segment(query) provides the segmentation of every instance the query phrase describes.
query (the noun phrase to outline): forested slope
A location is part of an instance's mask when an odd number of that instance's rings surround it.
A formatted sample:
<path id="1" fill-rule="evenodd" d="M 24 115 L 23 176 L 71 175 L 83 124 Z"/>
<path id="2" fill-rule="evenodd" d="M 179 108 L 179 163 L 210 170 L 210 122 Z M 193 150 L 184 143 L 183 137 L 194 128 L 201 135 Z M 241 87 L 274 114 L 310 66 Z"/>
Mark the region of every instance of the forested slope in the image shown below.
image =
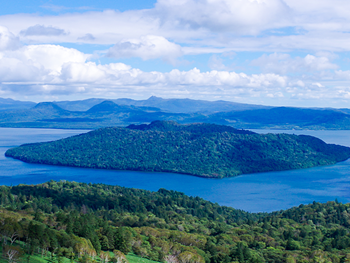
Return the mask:
<path id="1" fill-rule="evenodd" d="M 201 124 L 181 125 L 174 122 L 156 121 L 148 125 L 132 125 L 126 128 L 117 127 L 100 129 L 84 134 L 52 142 L 25 145 L 7 150 L 6 155 L 26 162 L 91 168 L 179 173 L 208 177 L 220 178 L 250 173 L 283 170 L 305 168 L 321 165 L 328 165 L 345 160 L 350 157 L 350 148 L 341 146 L 327 144 L 315 137 L 299 135 L 273 134 L 260 135 L 249 131 L 238 130 L 228 126 L 209 124 Z"/>
<path id="2" fill-rule="evenodd" d="M 98 259 L 102 262 L 115 262 L 131 251 L 139 256 L 161 262 L 185 262 L 210 263 L 249 262 L 253 263 L 274 262 L 348 262 L 350 258 L 350 235 L 348 229 L 350 225 L 350 205 L 333 202 L 304 205 L 287 210 L 268 214 L 252 214 L 226 207 L 222 207 L 197 197 L 190 197 L 178 192 L 161 189 L 157 192 L 125 188 L 117 186 L 60 181 L 52 181 L 38 185 L 0 186 L 0 240 L 2 251 L 17 250 L 27 255 L 21 261 L 28 261 L 30 256 L 36 252 L 54 255 L 51 262 L 62 261 L 62 257 L 67 257 L 72 262 L 90 262 Z M 106 252 L 114 251 L 113 255 Z"/>

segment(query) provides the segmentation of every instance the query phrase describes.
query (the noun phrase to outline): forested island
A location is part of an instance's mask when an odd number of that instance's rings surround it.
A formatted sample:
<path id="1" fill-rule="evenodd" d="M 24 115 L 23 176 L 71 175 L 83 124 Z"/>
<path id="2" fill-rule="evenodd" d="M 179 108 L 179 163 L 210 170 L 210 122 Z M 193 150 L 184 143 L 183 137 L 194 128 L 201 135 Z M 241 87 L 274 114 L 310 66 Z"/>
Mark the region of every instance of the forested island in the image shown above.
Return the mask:
<path id="1" fill-rule="evenodd" d="M 98 129 L 88 133 L 51 142 L 28 144 L 7 150 L 6 155 L 26 162 L 33 163 L 79 167 L 105 169 L 162 172 L 180 173 L 213 178 L 221 178 L 250 173 L 296 169 L 333 164 L 337 162 L 347 160 L 350 156 L 350 148 L 342 146 L 327 144 L 321 140 L 311 136 L 280 134 L 257 134 L 250 131 L 236 129 L 228 126 L 202 123 L 183 125 L 170 121 L 155 121 L 150 124 L 136 125 L 131 125 L 127 127 L 115 127 Z"/>
<path id="2" fill-rule="evenodd" d="M 290 263 L 301 262 L 330 262 L 334 263 L 349 262 L 350 258 L 350 205 L 337 202 L 316 203 L 305 205 L 278 212 L 253 214 L 209 202 L 197 197 L 191 197 L 179 192 L 160 189 L 156 192 L 99 184 L 90 184 L 62 181 L 51 181 L 36 185 L 0 186 L 0 253 L 7 262 L 42 262 L 130 262 L 151 262 L 188 263 L 225 263 L 234 262 L 263 263 L 286 262 Z"/>

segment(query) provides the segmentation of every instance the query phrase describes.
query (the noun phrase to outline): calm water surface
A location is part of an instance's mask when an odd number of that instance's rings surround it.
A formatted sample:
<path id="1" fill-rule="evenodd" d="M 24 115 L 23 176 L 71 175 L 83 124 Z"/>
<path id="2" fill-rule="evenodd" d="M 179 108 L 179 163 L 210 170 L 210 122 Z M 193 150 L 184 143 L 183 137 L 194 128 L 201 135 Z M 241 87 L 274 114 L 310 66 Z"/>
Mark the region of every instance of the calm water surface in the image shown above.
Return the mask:
<path id="1" fill-rule="evenodd" d="M 0 128 L 0 184 L 13 185 L 22 183 L 33 184 L 41 183 L 50 180 L 63 180 L 110 184 L 156 191 L 160 188 L 163 188 L 180 191 L 193 196 L 199 196 L 207 200 L 251 212 L 272 211 L 298 206 L 302 203 L 306 204 L 315 201 L 322 202 L 331 201 L 337 199 L 342 202 L 350 202 L 350 160 L 335 165 L 308 169 L 279 172 L 274 172 L 244 175 L 238 177 L 222 179 L 208 179 L 179 174 L 115 171 L 75 168 L 31 164 L 27 164 L 4 156 L 5 151 L 9 148 L 25 143 L 38 142 L 54 140 L 86 132 L 81 130 L 28 129 L 16 128 Z M 320 138 L 327 142 L 350 146 L 350 131 L 278 131 L 254 130 L 259 133 L 278 132 L 313 135 Z"/>

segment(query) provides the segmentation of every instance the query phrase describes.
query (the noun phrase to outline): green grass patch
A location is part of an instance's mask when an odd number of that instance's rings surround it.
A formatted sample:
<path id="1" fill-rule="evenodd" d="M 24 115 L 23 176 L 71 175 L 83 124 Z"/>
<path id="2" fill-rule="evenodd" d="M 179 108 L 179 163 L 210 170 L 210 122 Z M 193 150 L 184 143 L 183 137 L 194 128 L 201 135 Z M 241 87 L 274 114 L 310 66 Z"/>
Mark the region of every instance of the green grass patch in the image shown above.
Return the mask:
<path id="1" fill-rule="evenodd" d="M 135 254 L 129 253 L 126 257 L 129 262 L 130 263 L 159 263 L 156 261 L 154 261 L 147 259 L 136 256 Z"/>
<path id="2" fill-rule="evenodd" d="M 25 263 L 40 263 L 57 262 L 57 258 L 51 259 L 50 255 L 41 257 L 43 256 L 40 255 L 42 254 L 34 253 L 34 255 L 30 255 L 28 258 L 28 254 L 23 255 L 18 261 L 18 262 Z M 150 260 L 148 259 L 142 258 L 132 253 L 129 253 L 126 257 L 129 262 L 130 263 L 158 263 L 160 262 Z M 0 263 L 8 263 L 8 260 L 4 258 L 1 249 L 0 250 Z M 61 263 L 69 263 L 72 261 L 71 260 L 65 257 L 61 257 Z M 110 253 L 112 257 L 114 255 L 111 251 Z M 98 257 L 97 258 L 98 263 L 100 261 Z M 74 262 L 78 262 L 75 259 Z M 50 252 L 47 253 L 50 254 Z"/>

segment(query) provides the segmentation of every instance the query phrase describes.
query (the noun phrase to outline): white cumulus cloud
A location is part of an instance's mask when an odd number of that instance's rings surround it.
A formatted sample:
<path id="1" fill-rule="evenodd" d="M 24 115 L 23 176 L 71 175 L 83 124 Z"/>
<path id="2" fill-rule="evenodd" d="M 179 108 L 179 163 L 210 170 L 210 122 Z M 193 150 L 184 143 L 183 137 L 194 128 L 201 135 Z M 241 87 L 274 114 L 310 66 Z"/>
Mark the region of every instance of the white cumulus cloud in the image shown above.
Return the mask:
<path id="1" fill-rule="evenodd" d="M 177 57 L 181 56 L 182 54 L 181 46 L 174 43 L 170 42 L 165 38 L 161 36 L 147 35 L 142 37 L 138 39 L 126 39 L 120 41 L 108 50 L 107 57 L 123 58 L 134 57 L 139 57 L 145 60 L 160 58 L 168 62 L 174 63 Z"/>
<path id="2" fill-rule="evenodd" d="M 36 92 L 48 95 L 82 93 L 97 97 L 102 92 L 116 96 L 116 94 L 141 93 L 148 94 L 152 91 L 161 96 L 168 95 L 174 92 L 180 94 L 209 94 L 218 93 L 222 95 L 229 94 L 246 94 L 258 96 L 273 92 L 275 88 L 279 89 L 286 86 L 287 78 L 276 74 L 260 74 L 250 75 L 228 71 L 219 71 L 215 70 L 203 72 L 196 68 L 186 71 L 180 71 L 176 69 L 164 73 L 155 71 L 147 72 L 121 63 L 99 64 L 88 60 L 90 56 L 74 49 L 53 45 L 28 45 L 13 51 L 5 51 L 0 59 L 0 72 L 1 92 L 11 92 L 17 96 L 30 95 Z M 19 86 L 24 87 L 19 91 Z"/>
<path id="3" fill-rule="evenodd" d="M 66 96 L 101 97 L 113 98 L 124 97 L 146 97 L 153 95 L 164 97 L 188 97 L 192 98 L 233 100 L 245 102 L 255 102 L 259 100 L 276 104 L 294 101 L 298 104 L 306 100 L 312 100 L 318 103 L 329 100 L 335 101 L 347 99 L 350 92 L 350 85 L 328 84 L 322 81 L 305 81 L 275 73 L 247 74 L 224 70 L 201 71 L 197 68 L 185 71 L 175 69 L 168 72 L 151 71 L 147 72 L 122 63 L 99 64 L 88 60 L 90 56 L 76 50 L 53 45 L 30 45 L 14 51 L 5 51 L 0 59 L 0 95 L 21 98 L 25 95 L 27 100 L 38 94 L 49 99 L 72 98 Z M 350 72 L 338 70 L 333 81 L 342 80 L 349 82 Z M 303 63 L 307 64 L 312 58 L 305 57 Z"/>
<path id="4" fill-rule="evenodd" d="M 288 54 L 282 53 L 275 53 L 267 55 L 266 54 L 252 61 L 251 64 L 254 66 L 258 66 L 265 72 L 271 72 L 284 75 L 290 73 L 300 73 L 320 71 L 337 69 L 338 67 L 336 64 L 332 63 L 328 57 L 323 56 L 319 57 L 315 56 L 309 54 L 304 57 L 292 57 Z"/>
<path id="5" fill-rule="evenodd" d="M 13 50 L 19 48 L 21 45 L 19 39 L 5 27 L 0 26 L 0 52 L 6 50 Z"/>
<path id="6" fill-rule="evenodd" d="M 16 50 L 3 52 L 0 58 L 0 82 L 9 81 L 51 81 L 53 77 L 61 74 L 62 67 L 67 63 L 71 63 L 76 62 L 83 63 L 88 59 L 89 55 L 83 53 L 75 49 L 54 45 L 31 45 L 27 46 L 24 46 Z"/>
<path id="7" fill-rule="evenodd" d="M 165 24 L 169 23 L 175 26 L 188 27 L 196 29 L 201 28 L 206 28 L 212 31 L 227 31 L 242 34 L 256 34 L 263 30 L 274 26 L 279 27 L 284 26 L 290 15 L 290 8 L 281 0 L 195 0 L 158 0 L 155 9 Z"/>
<path id="8" fill-rule="evenodd" d="M 180 44 L 191 50 L 192 54 L 208 53 L 208 50 L 243 51 L 249 51 L 254 50 L 272 52 L 288 52 L 295 49 L 301 49 L 311 51 L 348 51 L 350 47 L 349 43 L 350 19 L 350 2 L 345 0 L 310 0 L 306 1 L 298 0 L 158 0 L 154 8 L 121 12 L 114 10 L 106 10 L 99 12 L 67 13 L 59 15 L 19 14 L 0 16 L 0 25 L 6 26 L 26 44 L 39 43 L 89 43 L 110 45 L 120 43 L 125 40 L 136 39 L 140 42 L 141 36 L 154 35 L 172 40 L 173 44 Z"/>

